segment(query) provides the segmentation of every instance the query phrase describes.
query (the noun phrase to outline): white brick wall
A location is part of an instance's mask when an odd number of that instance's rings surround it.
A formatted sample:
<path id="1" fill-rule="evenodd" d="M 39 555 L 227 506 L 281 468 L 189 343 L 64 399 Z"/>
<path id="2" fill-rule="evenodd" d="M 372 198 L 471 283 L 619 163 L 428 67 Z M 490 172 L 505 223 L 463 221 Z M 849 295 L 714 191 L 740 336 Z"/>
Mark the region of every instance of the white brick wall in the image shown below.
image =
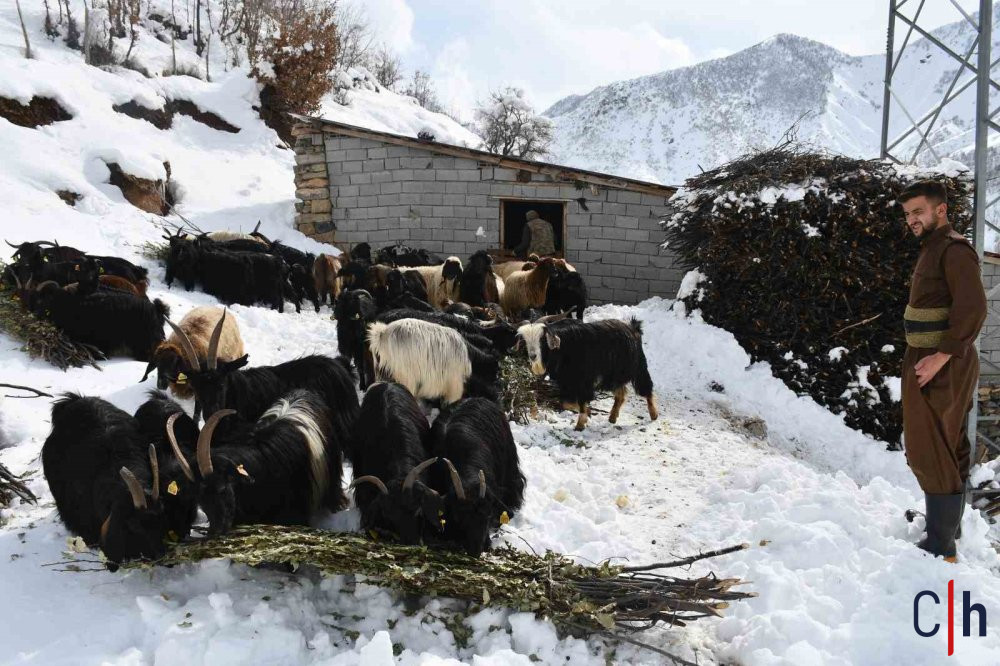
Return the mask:
<path id="1" fill-rule="evenodd" d="M 454 254 L 465 259 L 475 251 L 499 247 L 500 197 L 568 199 L 565 257 L 584 275 L 593 302 L 634 303 L 654 295 L 673 299 L 684 272 L 672 254 L 660 254 L 661 233 L 658 222 L 665 209 L 665 197 L 600 187 L 597 194 L 553 181 L 543 174 L 533 174 L 531 183 L 518 183 L 516 170 L 484 166 L 474 159 L 449 157 L 415 147 L 407 147 L 325 133 L 325 153 L 333 220 L 337 227 L 336 238 L 339 244 L 402 242 L 441 254 Z M 586 199 L 587 210 L 574 200 L 582 196 Z M 485 231 L 485 239 L 474 234 L 481 225 Z"/>

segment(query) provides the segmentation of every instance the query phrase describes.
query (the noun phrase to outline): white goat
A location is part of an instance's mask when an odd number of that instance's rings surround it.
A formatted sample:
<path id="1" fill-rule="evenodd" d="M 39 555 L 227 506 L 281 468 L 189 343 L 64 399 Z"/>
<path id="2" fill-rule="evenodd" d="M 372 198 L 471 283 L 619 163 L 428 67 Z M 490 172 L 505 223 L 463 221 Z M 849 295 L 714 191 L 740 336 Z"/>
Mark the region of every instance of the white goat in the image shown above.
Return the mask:
<path id="1" fill-rule="evenodd" d="M 447 301 L 459 301 L 459 282 L 463 269 L 461 260 L 457 257 L 451 256 L 443 264 L 436 266 L 419 266 L 409 270 L 416 270 L 424 281 L 427 291 L 429 304 L 436 309 L 443 310 L 447 305 Z"/>
<path id="2" fill-rule="evenodd" d="M 402 319 L 388 324 L 377 322 L 371 324 L 368 330 L 368 341 L 375 365 L 377 381 L 389 380 L 397 382 L 407 388 L 415 398 L 441 399 L 444 404 L 455 402 L 463 396 L 465 383 L 472 373 L 472 366 L 465 341 L 457 331 L 443 326 L 415 319 Z"/>

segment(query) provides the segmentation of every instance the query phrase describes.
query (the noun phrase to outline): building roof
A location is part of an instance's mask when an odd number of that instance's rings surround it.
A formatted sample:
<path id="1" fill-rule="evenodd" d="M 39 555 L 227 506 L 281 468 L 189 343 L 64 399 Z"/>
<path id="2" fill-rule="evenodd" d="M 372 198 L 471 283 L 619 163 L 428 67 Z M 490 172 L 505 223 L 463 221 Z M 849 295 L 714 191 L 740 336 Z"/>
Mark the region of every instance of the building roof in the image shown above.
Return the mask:
<path id="1" fill-rule="evenodd" d="M 320 118 L 291 114 L 303 128 L 317 129 L 339 135 L 376 140 L 390 144 L 413 147 L 449 156 L 469 158 L 498 167 L 549 175 L 556 181 L 570 182 L 579 181 L 604 186 L 669 197 L 676 193 L 677 187 L 643 181 L 561 165 L 509 156 L 505 156 L 480 150 L 433 141 L 423 140 L 407 136 L 374 130 Z"/>

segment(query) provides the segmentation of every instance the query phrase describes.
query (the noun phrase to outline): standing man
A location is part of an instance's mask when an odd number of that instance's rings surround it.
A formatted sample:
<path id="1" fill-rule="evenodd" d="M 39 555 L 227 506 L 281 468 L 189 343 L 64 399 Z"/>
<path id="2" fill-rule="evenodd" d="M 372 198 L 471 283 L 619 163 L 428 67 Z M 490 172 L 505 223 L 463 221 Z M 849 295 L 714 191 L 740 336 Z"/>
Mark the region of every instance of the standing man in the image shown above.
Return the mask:
<path id="1" fill-rule="evenodd" d="M 540 217 L 536 211 L 530 209 L 526 214 L 526 223 L 523 229 L 522 238 L 519 244 L 512 249 L 517 258 L 525 258 L 532 253 L 540 256 L 555 255 L 554 231 L 551 224 Z"/>
<path id="2" fill-rule="evenodd" d="M 956 538 L 965 502 L 964 492 L 970 466 L 970 446 L 967 435 L 967 418 L 979 377 L 979 361 L 974 344 L 986 317 L 986 301 L 977 253 L 970 243 L 952 228 L 947 217 L 947 190 L 942 183 L 924 180 L 909 185 L 899 197 L 909 228 L 922 245 L 911 279 L 909 298 L 904 317 L 907 346 L 903 359 L 902 388 L 904 442 L 907 461 L 925 494 L 926 536 L 917 544 L 921 549 L 952 562 L 956 561 Z"/>

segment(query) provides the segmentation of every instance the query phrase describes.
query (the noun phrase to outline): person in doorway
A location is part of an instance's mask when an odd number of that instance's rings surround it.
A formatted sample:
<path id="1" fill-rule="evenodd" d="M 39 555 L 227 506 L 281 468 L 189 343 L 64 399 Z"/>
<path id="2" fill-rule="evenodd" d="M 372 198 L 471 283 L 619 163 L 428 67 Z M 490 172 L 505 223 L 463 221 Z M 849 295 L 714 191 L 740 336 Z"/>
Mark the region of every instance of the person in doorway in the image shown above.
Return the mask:
<path id="1" fill-rule="evenodd" d="M 980 370 L 975 342 L 986 317 L 986 299 L 982 283 L 978 256 L 972 245 L 949 224 L 946 186 L 936 181 L 920 181 L 907 186 L 898 198 L 910 231 L 920 240 L 921 249 L 913 271 L 904 319 L 907 347 L 903 358 L 902 391 L 904 441 L 907 462 L 925 495 L 926 536 L 917 544 L 921 549 L 952 562 L 956 561 L 956 538 L 965 503 L 965 489 L 970 467 L 970 446 L 967 434 L 967 419 Z"/>
<path id="2" fill-rule="evenodd" d="M 523 229 L 521 242 L 512 249 L 516 257 L 523 259 L 532 254 L 542 256 L 553 255 L 556 251 L 552 224 L 539 217 L 537 211 L 531 210 L 526 213 L 526 223 Z"/>

